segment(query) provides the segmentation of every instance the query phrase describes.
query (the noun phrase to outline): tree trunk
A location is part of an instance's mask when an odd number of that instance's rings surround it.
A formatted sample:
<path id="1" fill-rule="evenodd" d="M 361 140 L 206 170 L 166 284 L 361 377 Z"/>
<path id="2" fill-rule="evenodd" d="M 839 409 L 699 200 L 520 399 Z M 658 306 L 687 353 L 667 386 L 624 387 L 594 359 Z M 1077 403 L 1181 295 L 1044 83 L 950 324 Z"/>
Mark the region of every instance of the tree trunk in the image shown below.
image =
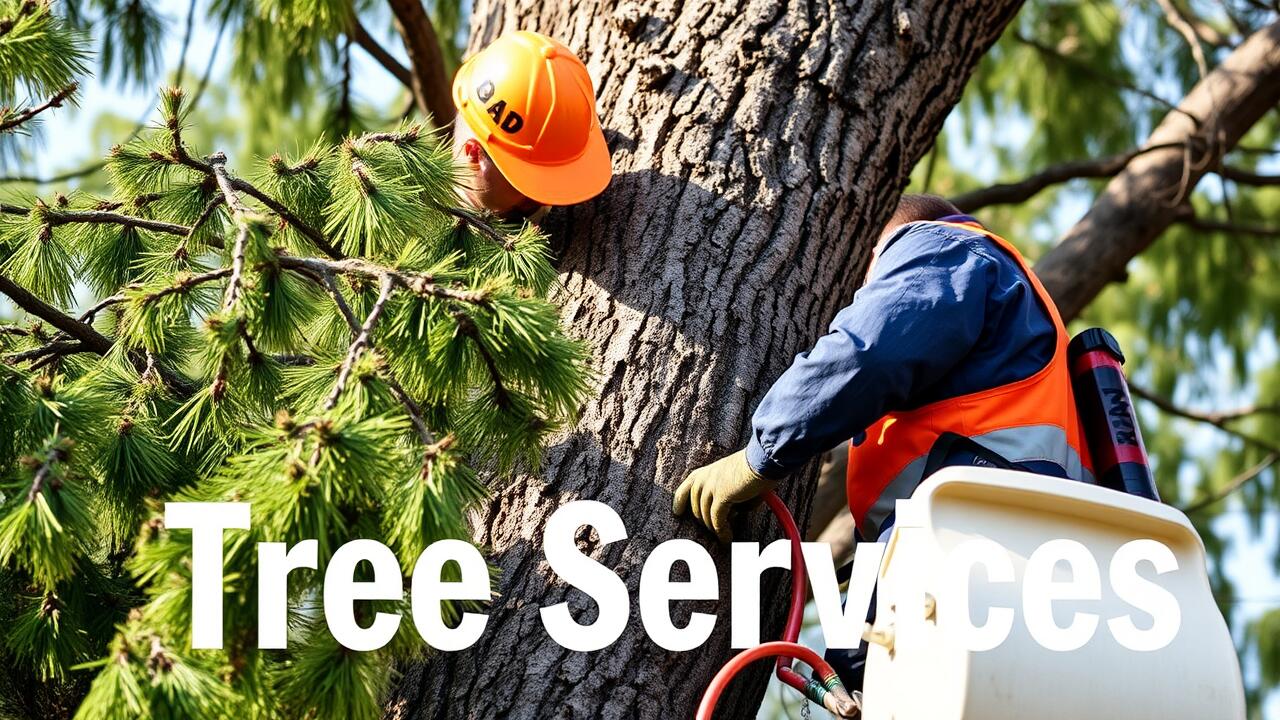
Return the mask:
<path id="1" fill-rule="evenodd" d="M 683 718 L 692 716 L 707 683 L 729 656 L 727 556 L 704 530 L 670 515 L 672 490 L 690 469 L 744 446 L 750 412 L 795 353 L 813 344 L 837 310 L 850 302 L 876 236 L 918 159 L 926 152 L 975 65 L 1015 13 L 1021 0 L 829 0 L 816 3 L 586 0 L 560 3 L 478 2 L 473 15 L 473 50 L 515 27 L 552 34 L 580 53 L 593 76 L 616 171 L 611 187 L 596 201 L 550 215 L 548 229 L 560 242 L 563 317 L 593 348 L 602 383 L 577 426 L 548 453 L 544 472 L 501 489 L 478 514 L 476 538 L 500 570 L 499 590 L 483 637 L 468 651 L 438 655 L 407 671 L 391 701 L 389 715 L 398 718 Z M 630 539 L 601 547 L 590 532 L 578 536 L 584 551 L 622 576 L 632 595 L 628 630 L 610 648 L 591 654 L 569 652 L 550 639 L 540 621 L 539 608 L 566 600 L 584 624 L 597 616 L 595 603 L 548 572 L 541 537 L 549 514 L 575 498 L 604 501 L 623 517 Z M 673 603 L 673 620 L 683 626 L 691 609 L 721 614 L 711 639 L 695 652 L 667 652 L 652 643 L 642 629 L 636 599 L 642 563 L 655 545 L 673 538 L 694 538 L 718 558 L 721 602 Z M 762 662 L 723 698 L 721 717 L 753 717 L 769 670 Z M 765 577 L 763 640 L 778 636 L 786 609 L 781 572 Z M 780 489 L 803 524 L 812 491 L 813 466 Z M 764 512 L 736 530 L 740 539 L 775 540 L 781 533 Z"/>
<path id="2" fill-rule="evenodd" d="M 1090 209 L 1034 267 L 1065 319 L 1074 318 L 1109 282 L 1123 279 L 1127 263 L 1150 245 L 1170 224 L 1186 215 L 1188 198 L 1202 176 L 1220 165 L 1221 159 L 1263 115 L 1280 103 L 1280 21 L 1253 34 L 1192 89 L 1175 110 L 1170 111 L 1149 137 L 1146 147 L 1175 145 L 1138 155 L 1107 186 Z"/>

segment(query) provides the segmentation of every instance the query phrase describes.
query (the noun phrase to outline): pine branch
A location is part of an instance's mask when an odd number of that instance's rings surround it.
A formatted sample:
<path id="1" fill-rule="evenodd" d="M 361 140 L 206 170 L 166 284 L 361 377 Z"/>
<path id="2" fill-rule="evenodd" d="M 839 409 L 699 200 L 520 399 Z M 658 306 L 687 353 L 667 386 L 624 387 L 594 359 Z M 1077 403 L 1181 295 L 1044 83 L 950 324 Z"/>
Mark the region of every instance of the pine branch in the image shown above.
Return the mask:
<path id="1" fill-rule="evenodd" d="M 66 86 L 40 105 L 32 107 L 17 113 L 11 117 L 0 121 L 0 132 L 10 132 L 48 109 L 61 107 L 64 101 L 71 97 L 78 89 L 78 83 L 72 82 Z"/>
<path id="2" fill-rule="evenodd" d="M 0 275 L 0 292 L 7 296 L 18 306 L 28 313 L 43 320 L 72 338 L 80 341 L 91 351 L 103 356 L 112 348 L 112 341 L 91 326 L 78 321 L 33 295 L 3 275 Z"/>
<path id="3" fill-rule="evenodd" d="M 1242 472 L 1235 477 L 1217 492 L 1179 509 L 1187 515 L 1204 509 L 1226 498 L 1240 489 L 1250 481 L 1260 476 L 1262 472 L 1273 465 L 1280 457 L 1280 453 L 1271 452 L 1258 463 Z"/>
<path id="4" fill-rule="evenodd" d="M 47 356 L 65 355 L 89 351 L 83 342 L 59 340 L 47 343 L 39 347 L 25 351 L 11 354 L 6 358 L 6 362 L 15 363 L 37 360 Z"/>
<path id="5" fill-rule="evenodd" d="M 1271 453 L 1280 454 L 1280 446 L 1268 440 L 1234 429 L 1229 423 L 1255 413 L 1280 411 L 1280 409 L 1267 406 L 1261 408 L 1253 407 L 1220 413 L 1194 411 L 1177 405 L 1168 399 L 1132 382 L 1128 385 L 1132 394 L 1149 402 L 1162 411 L 1178 417 L 1211 425 L 1228 434 Z"/>
<path id="6" fill-rule="evenodd" d="M 325 260 L 320 258 L 287 256 L 280 256 L 277 261 L 280 267 L 297 271 L 304 270 L 318 275 L 335 274 L 372 279 L 391 278 L 395 284 L 417 294 L 472 305 L 485 305 L 488 297 L 483 291 L 457 289 L 437 284 L 430 275 L 395 270 L 358 258 L 349 258 L 342 260 Z"/>
<path id="7" fill-rule="evenodd" d="M 26 498 L 28 503 L 34 502 L 37 496 L 43 491 L 45 484 L 50 482 L 54 465 L 65 460 L 67 456 L 67 451 L 63 438 L 58 435 L 35 473 Z M 51 488 L 57 489 L 57 478 L 52 478 Z"/>
<path id="8" fill-rule="evenodd" d="M 85 211 L 49 210 L 45 214 L 45 218 L 49 225 L 54 226 L 77 223 L 94 224 L 117 224 L 127 228 L 133 227 L 185 237 L 190 234 L 191 228 L 183 225 L 100 210 Z"/>
<path id="9" fill-rule="evenodd" d="M 383 368 L 384 378 L 393 395 L 405 408 L 423 443 L 430 446 L 434 443 L 434 434 L 426 424 L 424 414 L 420 406 L 403 388 L 390 368 Z M 354 338 L 358 338 L 363 329 L 340 291 L 333 273 L 325 272 L 320 275 L 322 283 L 341 313 L 352 333 Z"/>
<path id="10" fill-rule="evenodd" d="M 493 241 L 501 245 L 507 245 L 508 239 L 488 222 L 476 213 L 460 207 L 450 206 L 439 206 L 442 211 L 457 218 L 476 229 Z"/>
<path id="11" fill-rule="evenodd" d="M 361 351 L 369 345 L 371 333 L 379 318 L 395 286 L 395 282 L 390 275 L 381 275 L 380 280 L 380 288 L 379 295 L 356 337 L 349 347 L 333 390 L 326 400 L 324 408 L 329 411 L 335 406 L 345 387 L 355 363 Z"/>
<path id="12" fill-rule="evenodd" d="M 232 308 L 239 298 L 245 259 L 245 247 L 250 230 L 247 216 L 251 211 L 241 201 L 233 186 L 225 167 L 226 157 L 224 153 L 217 153 L 210 157 L 211 170 L 222 192 L 226 202 L 236 219 L 239 227 L 235 244 L 233 248 L 231 272 L 223 305 L 224 310 Z"/>
<path id="13" fill-rule="evenodd" d="M 485 363 L 494 386 L 494 398 L 498 407 L 505 410 L 509 408 L 511 403 L 510 396 L 503 383 L 495 361 L 488 349 L 481 341 L 477 327 L 473 319 L 463 311 L 459 310 L 453 313 L 461 334 L 471 339 Z"/>

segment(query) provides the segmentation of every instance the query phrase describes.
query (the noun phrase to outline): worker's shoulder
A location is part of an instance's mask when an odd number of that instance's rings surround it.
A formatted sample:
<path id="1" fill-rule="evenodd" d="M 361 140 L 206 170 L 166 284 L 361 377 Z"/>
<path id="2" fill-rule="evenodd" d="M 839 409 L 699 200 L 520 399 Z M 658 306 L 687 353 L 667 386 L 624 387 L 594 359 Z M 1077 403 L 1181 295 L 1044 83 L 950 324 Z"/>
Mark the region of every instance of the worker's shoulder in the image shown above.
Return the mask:
<path id="1" fill-rule="evenodd" d="M 889 239 L 880 252 L 881 262 L 896 263 L 912 259 L 929 258 L 933 264 L 952 265 L 986 265 L 990 263 L 1005 263 L 1004 256 L 985 235 L 978 231 L 961 225 L 932 222 L 916 222 L 905 225 Z"/>

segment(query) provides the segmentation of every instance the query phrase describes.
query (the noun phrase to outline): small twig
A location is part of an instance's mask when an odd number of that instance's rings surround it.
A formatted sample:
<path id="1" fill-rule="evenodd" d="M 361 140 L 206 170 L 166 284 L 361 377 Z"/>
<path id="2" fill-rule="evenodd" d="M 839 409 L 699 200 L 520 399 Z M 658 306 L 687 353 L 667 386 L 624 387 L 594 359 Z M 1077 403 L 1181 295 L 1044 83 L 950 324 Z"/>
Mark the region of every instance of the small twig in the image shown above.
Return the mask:
<path id="1" fill-rule="evenodd" d="M 1166 20 L 1174 29 L 1182 35 L 1190 49 L 1197 66 L 1201 80 L 1208 75 L 1209 71 L 1207 61 L 1196 30 L 1188 20 L 1171 0 L 1157 0 L 1164 12 Z"/>
<path id="2" fill-rule="evenodd" d="M 1151 403 L 1164 412 L 1186 419 L 1209 424 L 1248 443 L 1272 453 L 1280 454 L 1280 446 L 1268 440 L 1238 430 L 1230 426 L 1230 422 L 1257 412 L 1266 412 L 1270 409 L 1252 408 L 1222 413 L 1209 413 L 1199 412 L 1180 407 L 1166 398 L 1160 396 L 1149 390 L 1130 382 L 1129 387 L 1132 394 Z"/>
<path id="3" fill-rule="evenodd" d="M 402 387 L 390 368 L 383 368 L 384 379 L 393 395 L 405 408 L 423 443 L 430 446 L 434 441 L 434 434 L 426 424 L 424 414 L 420 406 Z M 321 281 L 345 320 L 354 338 L 358 339 L 363 329 L 355 317 L 338 286 L 334 274 L 330 272 L 320 273 Z"/>
<path id="4" fill-rule="evenodd" d="M 320 258 L 283 255 L 276 260 L 280 267 L 296 271 L 308 271 L 316 275 L 335 274 L 367 278 L 390 277 L 399 285 L 417 294 L 472 305 L 484 305 L 489 300 L 483 291 L 457 289 L 437 284 L 432 276 L 426 274 L 394 270 L 359 258 L 348 258 L 341 260 L 327 260 Z"/>
<path id="5" fill-rule="evenodd" d="M 40 105 L 29 108 L 0 123 L 0 132 L 9 132 L 48 109 L 61 107 L 64 101 L 73 95 L 78 88 L 78 83 L 72 82 Z"/>
<path id="6" fill-rule="evenodd" d="M 1218 491 L 1206 497 L 1196 501 L 1185 507 L 1181 508 L 1182 512 L 1189 514 L 1202 510 L 1226 498 L 1241 488 L 1275 463 L 1280 457 L 1280 453 L 1272 452 L 1265 457 L 1260 462 L 1240 473 Z"/>
<path id="7" fill-rule="evenodd" d="M 333 390 L 324 404 L 325 410 L 330 410 L 334 407 L 345 388 L 350 375 L 361 351 L 369 344 L 372 331 L 378 320 L 386 304 L 395 285 L 394 279 L 389 275 L 383 275 L 380 279 L 380 288 L 379 295 L 354 341 L 350 345 Z"/>
<path id="8" fill-rule="evenodd" d="M 490 224 L 477 214 L 459 207 L 441 205 L 440 209 L 444 212 L 458 218 L 475 228 L 495 242 L 505 244 L 507 239 Z"/>
<path id="9" fill-rule="evenodd" d="M 463 311 L 458 310 L 453 313 L 461 334 L 471 339 L 485 363 L 494 386 L 495 401 L 499 407 L 504 410 L 508 409 L 511 404 L 510 396 L 503 383 L 495 361 L 488 349 L 482 342 L 476 325 L 473 319 Z"/>
<path id="10" fill-rule="evenodd" d="M 6 360 L 11 363 L 16 363 L 40 359 L 50 355 L 65 355 L 88 351 L 87 345 L 80 341 L 70 341 L 60 340 L 48 343 L 33 349 L 9 355 Z"/>
<path id="11" fill-rule="evenodd" d="M 36 498 L 43 490 L 46 483 L 50 481 L 54 465 L 65 460 L 68 452 L 62 445 L 62 439 L 59 435 L 55 437 L 54 442 L 40 466 L 35 472 L 32 483 L 27 494 L 27 502 L 34 502 Z M 53 484 L 56 490 L 56 477 Z"/>
<path id="12" fill-rule="evenodd" d="M 184 237 L 191 232 L 191 228 L 183 225 L 99 210 L 85 211 L 49 210 L 45 216 L 49 224 L 53 226 L 76 223 L 93 224 L 116 224 L 127 227 L 135 227 Z"/>

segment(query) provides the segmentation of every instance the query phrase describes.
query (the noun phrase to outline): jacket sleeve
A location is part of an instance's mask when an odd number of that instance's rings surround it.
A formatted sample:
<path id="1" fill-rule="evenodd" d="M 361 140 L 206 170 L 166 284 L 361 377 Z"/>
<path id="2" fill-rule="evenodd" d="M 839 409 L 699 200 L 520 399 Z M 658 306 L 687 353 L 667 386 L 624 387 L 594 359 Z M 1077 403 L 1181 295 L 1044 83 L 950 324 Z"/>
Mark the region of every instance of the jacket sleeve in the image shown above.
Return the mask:
<path id="1" fill-rule="evenodd" d="M 855 295 L 853 303 L 838 314 L 826 334 L 808 352 L 800 353 L 768 392 L 754 414 L 746 458 L 754 470 L 774 480 L 802 466 L 809 459 L 862 432 L 885 413 L 907 407 L 913 398 L 943 377 L 975 346 L 984 327 L 988 289 L 994 269 L 990 258 L 976 250 L 977 236 L 934 225 L 909 225 L 883 248 L 871 279 Z"/>

